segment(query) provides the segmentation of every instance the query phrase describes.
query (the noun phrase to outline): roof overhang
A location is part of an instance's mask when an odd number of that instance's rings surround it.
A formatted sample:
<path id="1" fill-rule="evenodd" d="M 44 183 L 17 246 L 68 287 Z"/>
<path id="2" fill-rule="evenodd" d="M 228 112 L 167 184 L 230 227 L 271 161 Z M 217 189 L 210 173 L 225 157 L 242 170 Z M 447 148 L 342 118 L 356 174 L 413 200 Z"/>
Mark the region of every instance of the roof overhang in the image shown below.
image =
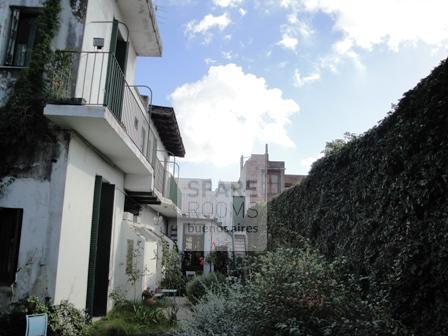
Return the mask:
<path id="1" fill-rule="evenodd" d="M 127 26 L 129 30 L 130 38 L 132 40 L 137 56 L 153 56 L 160 57 L 162 54 L 162 43 L 159 32 L 154 8 L 151 0 L 118 0 L 117 3 L 124 17 Z"/>
<path id="2" fill-rule="evenodd" d="M 151 118 L 156 128 L 160 138 L 165 148 L 169 153 L 171 155 L 179 157 L 185 157 L 185 149 L 176 118 L 174 109 L 172 107 L 168 107 L 152 105 L 150 108 L 150 112 Z"/>

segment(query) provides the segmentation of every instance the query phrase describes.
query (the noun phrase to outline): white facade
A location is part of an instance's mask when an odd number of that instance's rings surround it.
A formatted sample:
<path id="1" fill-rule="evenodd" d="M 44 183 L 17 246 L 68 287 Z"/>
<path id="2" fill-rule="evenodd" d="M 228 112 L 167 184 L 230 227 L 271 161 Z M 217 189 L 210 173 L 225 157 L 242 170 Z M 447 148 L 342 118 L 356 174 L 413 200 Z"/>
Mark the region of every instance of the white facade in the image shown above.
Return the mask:
<path id="1" fill-rule="evenodd" d="M 104 51 L 109 52 L 112 38 L 113 20 L 119 20 L 119 35 L 128 40 L 125 75 L 126 81 L 119 86 L 125 92 L 123 100 L 131 99 L 132 104 L 121 103 L 123 112 L 131 119 L 128 124 L 118 120 L 111 109 L 101 104 L 89 104 L 80 77 L 84 71 L 93 75 L 89 84 L 98 96 L 105 96 L 105 78 L 96 77 L 96 72 L 89 64 L 80 62 L 74 87 L 75 98 L 83 98 L 87 105 L 67 105 L 48 104 L 44 114 L 62 129 L 58 134 L 58 142 L 51 151 L 44 147 L 29 166 L 28 172 L 17 174 L 0 199 L 0 208 L 23 209 L 23 214 L 15 282 L 0 288 L 0 306 L 27 295 L 48 296 L 56 303 L 66 299 L 79 308 L 86 308 L 92 285 L 91 268 L 99 259 L 92 264 L 92 251 L 102 251 L 106 246 L 92 246 L 94 222 L 98 222 L 98 242 L 103 241 L 102 222 L 111 222 L 104 227 L 110 230 L 110 244 L 106 278 L 107 283 L 103 297 L 106 310 L 111 308 L 110 293 L 114 290 L 122 291 L 130 298 L 139 297 L 142 290 L 148 287 L 155 289 L 160 285 L 161 273 L 162 243 L 173 244 L 166 236 L 167 218 L 176 212 L 176 205 L 163 190 L 155 190 L 155 171 L 153 157 L 157 157 L 163 170 L 168 168 L 169 156 L 153 122 L 149 119 L 144 101 L 133 86 L 137 56 L 161 56 L 161 43 L 151 2 L 144 0 L 127 1 L 99 0 L 88 0 L 85 16 L 75 17 L 72 1 L 62 1 L 61 28 L 53 43 L 55 48 L 76 50 L 84 58 L 83 52 L 94 51 L 93 38 L 104 38 Z M 0 51 L 3 56 L 5 50 L 5 39 L 11 5 L 39 7 L 41 1 L 7 1 L 0 4 L 0 17 L 7 23 L 1 29 Z M 142 275 L 134 284 L 128 280 L 129 262 L 142 270 Z M 108 193 L 109 201 L 105 200 L 106 194 L 98 196 L 97 186 L 100 179 L 100 185 L 114 191 Z M 127 202 L 138 203 L 138 216 L 126 211 Z M 10 67 L 0 67 L 4 79 L 10 76 Z M 139 254 L 130 258 L 131 244 Z M 0 93 L 5 97 L 8 93 L 4 90 Z M 129 193 L 135 193 L 135 198 L 129 197 Z"/>

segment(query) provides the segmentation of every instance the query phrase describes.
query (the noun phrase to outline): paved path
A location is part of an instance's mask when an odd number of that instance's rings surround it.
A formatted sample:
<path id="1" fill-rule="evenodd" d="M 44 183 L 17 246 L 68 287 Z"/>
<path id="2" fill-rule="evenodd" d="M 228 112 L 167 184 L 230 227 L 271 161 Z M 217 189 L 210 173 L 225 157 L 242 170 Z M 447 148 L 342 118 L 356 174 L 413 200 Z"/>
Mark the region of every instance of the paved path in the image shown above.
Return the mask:
<path id="1" fill-rule="evenodd" d="M 176 296 L 175 301 L 178 307 L 178 310 L 176 316 L 178 321 L 190 320 L 192 317 L 191 307 L 191 303 L 189 301 L 186 297 L 177 297 Z"/>

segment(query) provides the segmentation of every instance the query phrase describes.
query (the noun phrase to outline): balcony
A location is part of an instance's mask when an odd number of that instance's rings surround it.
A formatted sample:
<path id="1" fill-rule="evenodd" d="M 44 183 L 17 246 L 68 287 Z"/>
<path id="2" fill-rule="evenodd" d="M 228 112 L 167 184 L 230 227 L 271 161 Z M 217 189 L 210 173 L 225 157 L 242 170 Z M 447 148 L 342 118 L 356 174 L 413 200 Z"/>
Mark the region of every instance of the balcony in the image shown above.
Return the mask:
<path id="1" fill-rule="evenodd" d="M 181 207 L 181 192 L 178 186 L 176 178 L 166 168 L 162 162 L 155 158 L 154 163 L 154 194 L 157 198 L 158 202 L 155 203 L 151 206 L 157 211 L 158 211 L 164 215 L 170 217 L 178 217 L 181 213 L 180 209 Z"/>
<path id="2" fill-rule="evenodd" d="M 148 103 L 135 87 L 128 84 L 120 65 L 112 52 L 84 52 L 58 51 L 58 58 L 50 72 L 52 102 L 46 106 L 44 113 L 49 119 L 64 128 L 69 128 L 74 130 L 107 157 L 125 173 L 147 176 L 152 174 L 152 168 L 150 164 L 153 154 L 149 149 L 150 122 L 148 112 Z"/>

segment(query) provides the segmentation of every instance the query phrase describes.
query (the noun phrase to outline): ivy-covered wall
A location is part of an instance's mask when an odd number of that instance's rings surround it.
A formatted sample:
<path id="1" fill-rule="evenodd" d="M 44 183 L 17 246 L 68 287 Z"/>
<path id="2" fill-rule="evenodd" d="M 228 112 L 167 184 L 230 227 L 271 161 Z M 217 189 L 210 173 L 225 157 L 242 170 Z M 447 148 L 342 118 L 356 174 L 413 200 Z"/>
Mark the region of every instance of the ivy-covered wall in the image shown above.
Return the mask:
<path id="1" fill-rule="evenodd" d="M 447 59 L 412 90 L 405 94 L 396 108 L 380 124 L 346 145 L 340 152 L 325 157 L 315 163 L 309 175 L 302 184 L 288 190 L 268 204 L 269 246 L 295 246 L 295 234 L 307 237 L 329 258 L 345 256 L 356 275 L 360 275 L 366 295 L 387 300 L 395 316 L 419 335 L 448 335 L 448 63 Z"/>
<path id="2" fill-rule="evenodd" d="M 10 6 L 41 7 L 43 12 L 38 19 L 38 33 L 40 37 L 33 49 L 30 63 L 28 67 L 14 67 L 0 66 L 0 151 L 2 155 L 0 161 L 0 198 L 2 193 L 3 178 L 10 176 L 15 178 L 30 177 L 37 179 L 49 179 L 53 163 L 59 158 L 61 148 L 58 143 L 67 145 L 67 136 L 61 132 L 57 132 L 53 124 L 43 116 L 43 109 L 47 101 L 49 83 L 47 73 L 51 64 L 55 62 L 54 50 L 61 49 L 80 50 L 82 46 L 87 0 L 12 0 L 0 2 L 0 18 L 4 20 L 4 24 L 0 26 L 0 64 L 3 64 L 11 13 Z"/>

